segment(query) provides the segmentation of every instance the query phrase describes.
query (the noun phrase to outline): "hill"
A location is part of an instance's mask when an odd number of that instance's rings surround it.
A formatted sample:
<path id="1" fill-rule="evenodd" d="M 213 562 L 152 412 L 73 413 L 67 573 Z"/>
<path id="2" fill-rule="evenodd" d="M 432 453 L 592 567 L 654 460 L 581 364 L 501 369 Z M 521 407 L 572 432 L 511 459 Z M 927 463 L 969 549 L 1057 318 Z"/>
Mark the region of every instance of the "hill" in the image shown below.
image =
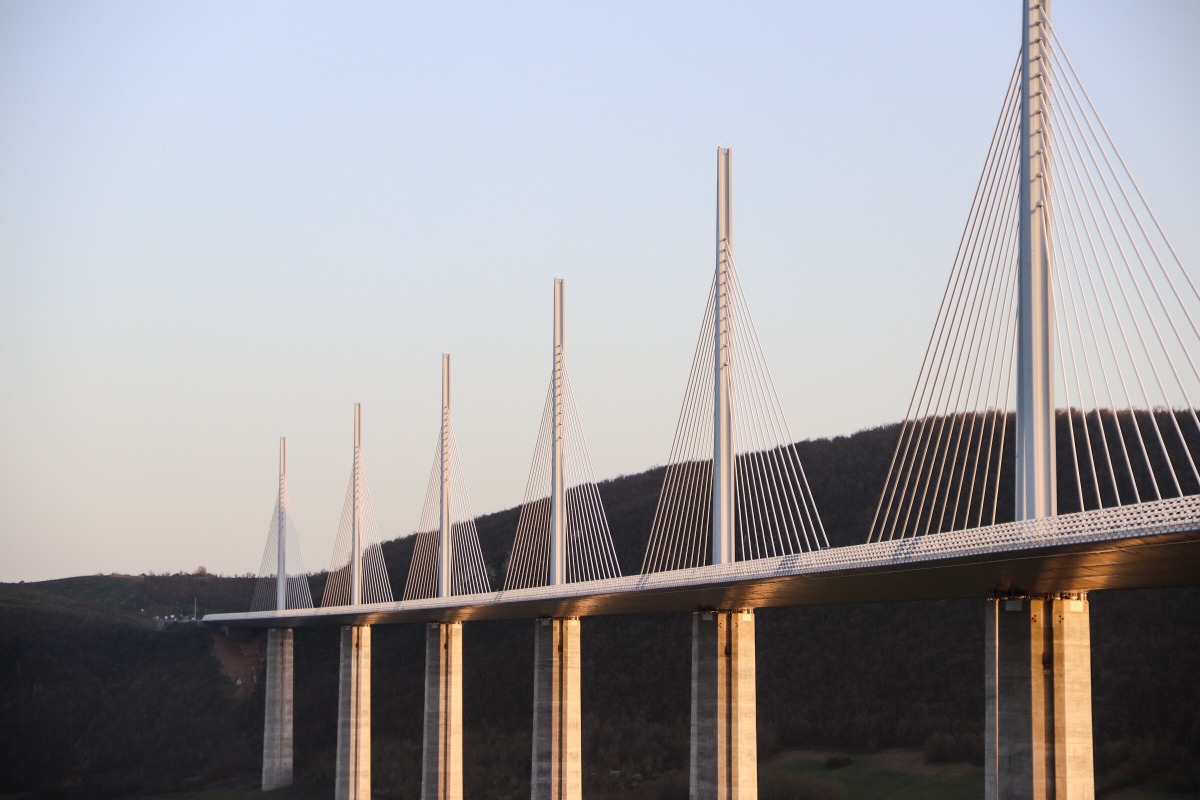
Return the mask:
<path id="1" fill-rule="evenodd" d="M 260 764 L 262 727 L 261 638 L 232 642 L 188 622 L 156 627 L 150 617 L 231 610 L 248 608 L 254 580 L 200 575 L 83 577 L 32 585 L 0 585 L 0 792 L 34 792 L 41 796 L 115 797 L 256 781 Z M 904 747 L 934 771 L 944 764 L 955 775 L 982 757 L 982 603 L 976 600 L 759 611 L 758 630 L 759 748 L 765 771 L 762 800 L 794 796 L 837 797 L 827 782 L 808 779 L 810 759 L 788 756 L 798 750 L 854 753 L 859 765 L 843 774 L 862 774 L 905 759 L 866 755 Z M 1092 593 L 1096 764 L 1105 791 L 1149 783 L 1197 795 L 1200 760 L 1200 589 Z M 586 619 L 582 636 L 585 791 L 590 798 L 686 798 L 690 622 L 680 614 Z M 515 798 L 528 796 L 532 627 L 523 622 L 472 623 L 464 633 L 466 792 L 470 797 Z M 424 654 L 422 626 L 376 626 L 373 645 L 374 793 L 381 798 L 414 798 L 418 790 Z M 894 426 L 798 445 L 833 544 L 862 541 L 897 433 Z M 286 797 L 328 796 L 333 779 L 337 690 L 337 632 L 302 628 L 296 635 L 296 741 L 298 785 Z M 605 482 L 600 486 L 623 571 L 637 572 L 661 481 L 662 468 Z M 511 547 L 516 508 L 478 519 L 482 549 L 496 584 Z M 394 592 L 401 593 L 414 541 L 406 537 L 384 544 Z M 313 596 L 319 598 L 325 575 L 312 577 Z"/>

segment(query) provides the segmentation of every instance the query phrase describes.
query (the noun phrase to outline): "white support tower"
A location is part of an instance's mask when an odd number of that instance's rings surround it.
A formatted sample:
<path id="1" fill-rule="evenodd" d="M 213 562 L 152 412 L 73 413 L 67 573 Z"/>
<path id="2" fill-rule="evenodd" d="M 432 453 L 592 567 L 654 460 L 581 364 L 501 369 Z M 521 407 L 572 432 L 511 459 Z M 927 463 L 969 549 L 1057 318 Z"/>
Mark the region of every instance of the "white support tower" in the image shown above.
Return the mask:
<path id="1" fill-rule="evenodd" d="M 421 791 L 421 800 L 462 800 L 462 625 L 458 622 L 432 622 L 427 625 L 424 721 Z M 440 449 L 438 554 L 437 569 L 437 597 L 450 597 L 453 592 L 453 519 L 451 501 L 451 411 L 450 354 L 442 354 L 442 388 Z"/>
<path id="2" fill-rule="evenodd" d="M 266 711 L 265 717 L 262 787 L 266 792 L 293 783 L 293 657 L 294 635 L 291 629 L 273 629 L 268 630 L 265 679 Z M 287 584 L 286 533 L 287 529 L 286 472 L 286 438 L 280 437 L 278 506 L 276 538 L 276 610 L 287 609 Z"/>
<path id="3" fill-rule="evenodd" d="M 439 551 L 438 570 L 438 597 L 450 597 L 453 591 L 452 583 L 453 547 L 453 524 L 451 502 L 451 455 L 450 354 L 442 354 L 442 398 L 440 447 L 441 451 Z"/>
<path id="4" fill-rule="evenodd" d="M 565 361 L 565 281 L 556 277 L 553 286 L 554 299 L 552 365 L 525 498 L 520 511 L 513 548 L 505 571 L 505 589 L 563 585 L 568 583 L 616 577 L 620 572 L 600 493 L 594 477 Z"/>
<path id="5" fill-rule="evenodd" d="M 828 546 L 828 541 L 760 345 L 739 277 L 732 242 L 732 150 L 717 147 L 715 265 L 679 418 L 643 561 L 643 573 L 697 567 L 792 554 Z"/>
<path id="6" fill-rule="evenodd" d="M 735 561 L 734 528 L 735 458 L 733 440 L 733 358 L 730 259 L 732 238 L 731 193 L 731 151 L 727 148 L 718 148 L 716 263 L 716 311 L 714 315 L 714 380 L 712 534 L 712 564 L 725 564 Z"/>
<path id="7" fill-rule="evenodd" d="M 551 509 L 549 585 L 560 585 L 567 582 L 566 557 L 565 392 L 564 283 L 562 279 L 555 279 L 554 286 L 553 375 L 552 395 L 553 399 L 551 446 Z"/>
<path id="8" fill-rule="evenodd" d="M 364 491 L 361 455 L 361 404 L 356 402 L 354 412 L 354 440 L 351 539 L 350 568 L 349 572 L 350 584 L 349 605 L 357 605 L 361 603 L 362 579 L 362 544 Z"/>
<path id="9" fill-rule="evenodd" d="M 691 800 L 758 800 L 757 774 L 755 615 L 752 609 L 694 612 L 692 620 L 691 728 L 689 785 Z"/>
<path id="10" fill-rule="evenodd" d="M 368 491 L 362 449 L 362 425 L 361 404 L 356 403 L 354 410 L 354 439 L 352 469 L 346 493 L 328 579 L 326 583 L 322 601 L 323 606 L 355 606 L 393 601 L 391 586 Z"/>
<path id="11" fill-rule="evenodd" d="M 993 598 L 988 604 L 985 631 L 985 800 L 1094 800 L 1091 703 L 1090 611 L 1086 593 L 1059 594 L 1023 598 Z M 1019 166 L 1018 334 L 1016 407 L 1015 518 L 1018 522 L 1057 514 L 1054 380 L 1053 213 L 1051 171 L 1052 92 L 1049 50 L 1050 0 L 1022 0 Z"/>
<path id="12" fill-rule="evenodd" d="M 370 773 L 371 755 L 371 629 L 369 625 L 342 626 L 340 651 L 338 733 L 336 759 L 335 800 L 369 800 L 371 789 Z M 361 404 L 356 402 L 354 417 L 354 452 L 351 497 L 351 549 L 349 567 L 349 605 L 359 605 L 362 601 L 363 575 L 363 547 L 365 491 L 361 453 Z"/>
<path id="13" fill-rule="evenodd" d="M 690 773 L 689 780 L 691 800 L 757 800 L 756 699 L 754 609 L 702 610 L 693 615 L 692 651 Z M 731 272 L 732 213 L 731 150 L 718 147 L 715 302 L 714 306 L 712 545 L 712 564 L 727 564 L 735 561 L 735 467 L 733 397 L 733 276 Z"/>
<path id="14" fill-rule="evenodd" d="M 293 659 L 294 635 L 292 629 L 269 629 L 268 634 L 265 679 L 266 706 L 262 779 L 262 789 L 267 791 L 289 785 L 293 782 Z M 275 608 L 279 610 L 287 609 L 287 552 L 286 438 L 280 437 L 278 504 L 276 539 L 276 593 Z"/>
<path id="15" fill-rule="evenodd" d="M 535 628 L 534 694 L 531 793 L 532 800 L 579 800 L 582 792 L 580 671 L 580 623 L 578 618 L 537 619 Z M 548 585 L 561 585 L 567 583 L 566 429 L 567 425 L 565 356 L 564 281 L 556 277 L 554 284 L 553 360 L 550 439 L 551 447 L 550 539 Z"/>
<path id="16" fill-rule="evenodd" d="M 420 800 L 462 800 L 463 794 L 463 681 L 462 622 L 430 622 L 426 628 L 426 667 L 424 689 L 424 726 Z"/>
<path id="17" fill-rule="evenodd" d="M 535 623 L 534 703 L 532 745 L 531 800 L 582 800 L 582 749 L 580 620 L 576 618 L 538 619 Z"/>
<path id="18" fill-rule="evenodd" d="M 1051 174 L 1051 92 L 1046 29 L 1050 19 L 1050 0 L 1023 0 L 1024 39 L 1022 44 L 1019 163 L 1019 238 L 1018 339 L 1016 433 L 1016 521 L 1050 516 L 1056 514 L 1054 376 L 1054 316 L 1051 225 L 1052 221 Z"/>
<path id="19" fill-rule="evenodd" d="M 265 704 L 262 781 L 263 792 L 293 784 L 294 747 L 294 631 L 289 628 L 272 628 L 267 631 L 265 676 Z"/>
<path id="20" fill-rule="evenodd" d="M 368 624 L 341 627 L 339 671 L 339 695 L 335 768 L 335 800 L 370 800 L 371 792 L 371 628 Z"/>
<path id="21" fill-rule="evenodd" d="M 287 529 L 286 474 L 286 437 L 280 437 L 279 474 L 277 537 L 276 549 L 277 559 L 276 582 L 276 609 L 281 610 L 287 608 L 287 563 L 286 554 L 287 548 L 286 533 Z"/>

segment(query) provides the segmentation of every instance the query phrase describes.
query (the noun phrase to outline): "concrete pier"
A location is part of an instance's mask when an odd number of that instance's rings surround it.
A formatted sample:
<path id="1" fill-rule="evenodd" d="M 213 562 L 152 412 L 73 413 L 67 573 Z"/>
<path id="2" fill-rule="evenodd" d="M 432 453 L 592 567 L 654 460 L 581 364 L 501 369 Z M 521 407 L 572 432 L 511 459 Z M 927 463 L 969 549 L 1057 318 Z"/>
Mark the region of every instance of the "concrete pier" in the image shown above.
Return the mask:
<path id="1" fill-rule="evenodd" d="M 580 632 L 579 618 L 561 619 L 539 619 L 535 621 L 535 661 L 531 796 L 533 800 L 581 800 Z"/>
<path id="2" fill-rule="evenodd" d="M 431 623 L 427 625 L 423 753 L 421 783 L 421 800 L 462 800 L 462 623 L 450 623 Z"/>
<path id="3" fill-rule="evenodd" d="M 754 614 L 752 610 L 698 612 L 693 614 L 691 715 L 690 800 L 757 800 L 757 766 Z"/>
<path id="4" fill-rule="evenodd" d="M 267 791 L 293 784 L 293 671 L 294 657 L 293 653 L 294 633 L 292 629 L 273 629 L 268 630 L 265 684 L 266 698 L 262 780 L 262 790 Z"/>
<path id="5" fill-rule="evenodd" d="M 371 670 L 371 628 L 367 626 L 344 626 L 341 630 L 341 639 L 335 792 L 335 800 L 369 800 L 371 793 L 371 740 L 370 736 L 371 714 L 370 674 Z"/>
<path id="6" fill-rule="evenodd" d="M 1094 800 L 1094 783 L 1091 705 L 1090 614 L 1086 592 L 1015 599 L 991 599 L 988 603 L 985 639 L 985 800 Z"/>

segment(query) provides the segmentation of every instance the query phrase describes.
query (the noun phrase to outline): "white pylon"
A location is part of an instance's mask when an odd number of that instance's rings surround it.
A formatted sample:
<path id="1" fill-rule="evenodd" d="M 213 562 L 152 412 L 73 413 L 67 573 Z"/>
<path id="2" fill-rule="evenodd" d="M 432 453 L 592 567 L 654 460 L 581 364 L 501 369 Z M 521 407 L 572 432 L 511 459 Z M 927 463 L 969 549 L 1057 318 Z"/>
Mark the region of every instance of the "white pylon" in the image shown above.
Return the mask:
<path id="1" fill-rule="evenodd" d="M 1016 520 L 1039 518 L 1056 514 L 1054 395 L 1053 371 L 1054 355 L 1054 307 L 1052 284 L 1051 138 L 1050 134 L 1051 90 L 1047 51 L 1044 45 L 1050 13 L 1050 0 L 1025 0 L 1023 7 L 1024 40 L 1022 45 L 1020 126 L 1018 344 L 1016 430 Z"/>
<path id="2" fill-rule="evenodd" d="M 449 597 L 452 593 L 452 563 L 453 555 L 451 501 L 451 482 L 450 459 L 451 455 L 450 354 L 442 354 L 442 401 L 440 451 L 440 515 L 438 577 L 438 597 Z"/>
<path id="3" fill-rule="evenodd" d="M 287 507 L 286 484 L 286 437 L 280 437 L 278 507 L 276 556 L 277 554 L 276 575 L 276 610 L 283 610 L 287 608 L 287 568 L 286 551 Z"/>
<path id="4" fill-rule="evenodd" d="M 551 510 L 549 585 L 559 585 L 567 582 L 566 567 L 565 438 L 565 406 L 564 280 L 555 278 L 554 287 L 553 373 L 553 386 L 552 390 L 553 414 L 551 437 Z"/>
<path id="5" fill-rule="evenodd" d="M 732 563 L 735 559 L 734 538 L 734 515 L 735 467 L 733 441 L 733 375 L 732 308 L 729 295 L 731 290 L 729 270 L 732 234 L 731 199 L 731 150 L 718 147 L 716 262 L 716 304 L 714 318 L 714 396 L 712 524 L 712 564 Z"/>
<path id="6" fill-rule="evenodd" d="M 363 488 L 361 456 L 361 404 L 356 402 L 354 413 L 354 450 L 352 494 L 351 548 L 350 567 L 350 605 L 358 605 L 361 601 L 362 575 L 362 549 L 361 545 L 363 517 Z"/>

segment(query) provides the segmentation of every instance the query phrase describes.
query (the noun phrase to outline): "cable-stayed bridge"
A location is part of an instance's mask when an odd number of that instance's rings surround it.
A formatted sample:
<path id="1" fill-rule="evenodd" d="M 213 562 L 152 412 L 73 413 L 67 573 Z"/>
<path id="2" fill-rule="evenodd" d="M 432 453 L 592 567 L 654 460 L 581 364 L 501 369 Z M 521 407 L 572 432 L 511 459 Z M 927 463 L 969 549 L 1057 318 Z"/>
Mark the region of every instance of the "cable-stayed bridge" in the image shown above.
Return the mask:
<path id="1" fill-rule="evenodd" d="M 703 608 L 795 606 L 984 597 L 990 594 L 1020 596 L 1053 592 L 1196 585 L 1198 580 L 1200 497 L 1185 497 L 1122 508 L 957 531 L 942 537 L 831 548 L 809 553 L 551 586 L 457 595 L 401 602 L 211 615 L 206 620 L 232 626 L 259 627 L 487 620 L 689 611 Z"/>
<path id="2" fill-rule="evenodd" d="M 532 798 L 579 798 L 582 786 L 579 646 L 583 616 L 661 611 L 692 613 L 691 797 L 756 798 L 755 607 L 976 596 L 984 601 L 987 798 L 1092 798 L 1090 590 L 1200 583 L 1200 368 L 1200 292 L 1174 252 L 1101 121 L 1050 22 L 1049 0 L 1024 0 L 1021 46 L 912 398 L 871 523 L 860 545 L 830 548 L 813 491 L 782 412 L 734 264 L 731 152 L 718 149 L 715 268 L 660 496 L 641 564 L 618 564 L 567 372 L 564 285 L 555 280 L 551 375 L 524 501 L 507 564 L 487 565 L 481 552 L 452 429 L 450 356 L 443 356 L 441 419 L 426 499 L 401 600 L 394 600 L 370 506 L 362 456 L 361 411 L 356 405 L 351 478 L 324 595 L 314 608 L 296 543 L 281 443 L 279 493 L 251 611 L 205 617 L 208 624 L 269 628 L 263 788 L 290 784 L 293 764 L 291 704 L 294 627 L 338 624 L 342 629 L 336 797 L 370 797 L 371 625 L 427 623 L 423 798 L 462 797 L 462 625 L 472 620 L 535 618 Z"/>

